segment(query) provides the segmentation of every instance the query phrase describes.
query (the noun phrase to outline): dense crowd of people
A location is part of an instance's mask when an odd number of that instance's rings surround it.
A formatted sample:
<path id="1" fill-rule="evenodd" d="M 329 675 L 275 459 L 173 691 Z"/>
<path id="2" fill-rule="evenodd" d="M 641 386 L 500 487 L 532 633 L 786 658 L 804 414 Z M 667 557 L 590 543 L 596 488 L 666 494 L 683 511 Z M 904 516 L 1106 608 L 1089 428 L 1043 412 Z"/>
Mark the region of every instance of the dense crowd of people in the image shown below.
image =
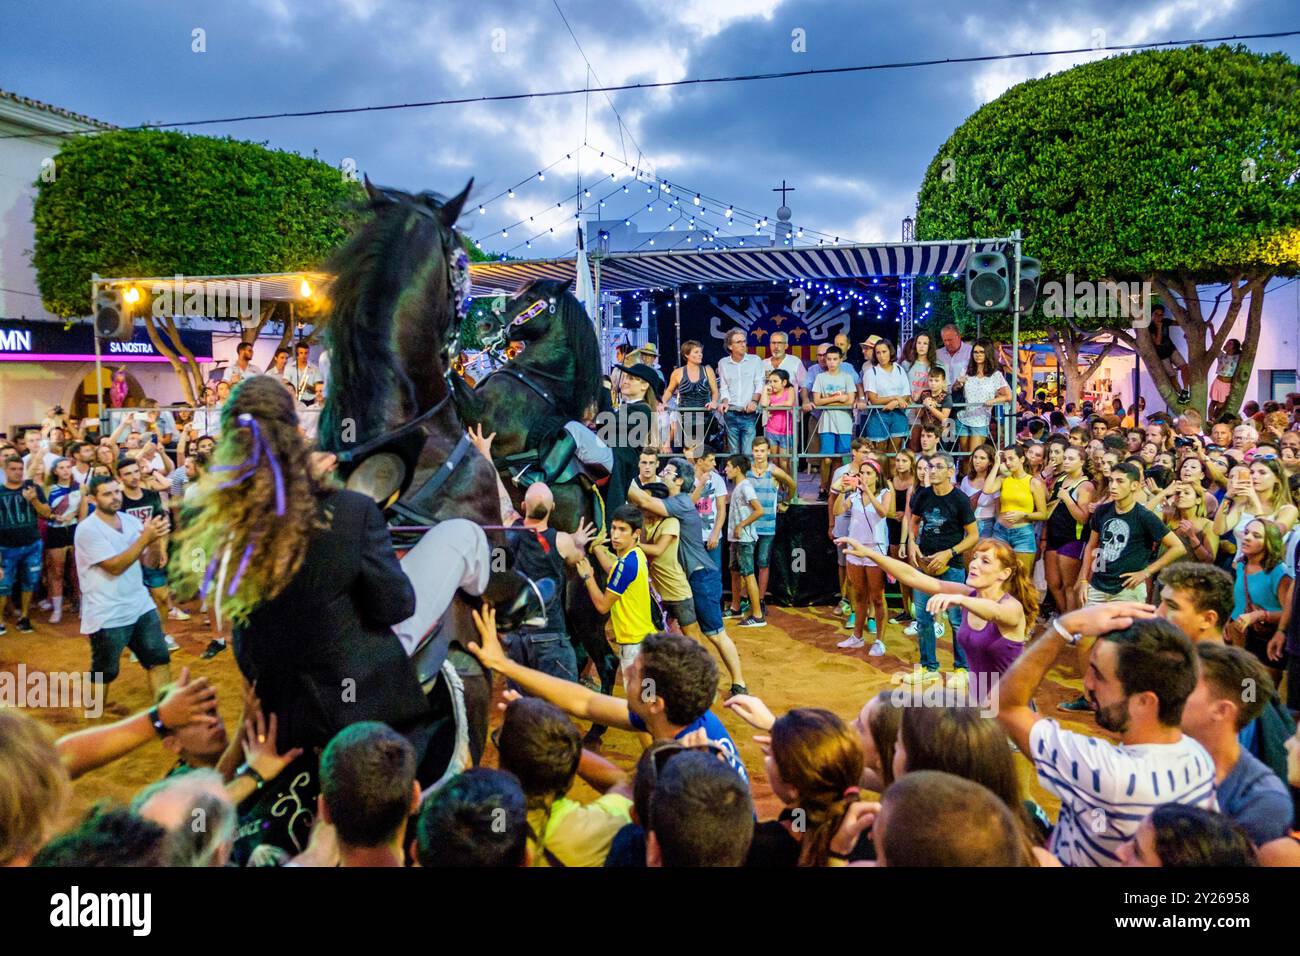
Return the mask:
<path id="1" fill-rule="evenodd" d="M 749 354 L 746 333 L 733 329 L 717 367 L 704 366 L 700 342 L 683 343 L 682 364 L 664 379 L 654 348 L 622 349 L 608 383 L 620 423 L 645 439 L 610 447 L 605 527 L 551 528 L 555 499 L 545 482 L 531 484 L 516 513 L 502 485 L 502 525 L 531 532 L 511 537 L 511 566 L 534 580 L 552 580 L 541 618 L 500 628 L 476 529 L 440 528 L 440 604 L 396 557 L 379 508 L 340 486 L 299 412 L 321 402 L 326 380 L 303 347 L 280 351 L 267 373 L 252 365 L 249 347 L 198 408 L 174 414 L 146 401 L 105 436 L 79 433 L 58 415 L 0 448 L 0 635 L 11 620 L 22 633 L 77 613 L 91 671 L 107 690 L 127 650 L 146 672 L 154 707 L 60 737 L 21 710 L 0 710 L 0 865 L 581 866 L 1209 866 L 1300 865 L 1294 796 L 1300 791 L 1300 594 L 1293 586 L 1300 543 L 1300 396 L 1233 414 L 1219 407 L 1214 418 L 1050 403 L 1043 394 L 1016 399 L 993 341 L 964 342 L 952 326 L 902 346 L 872 336 L 853 362 L 847 336 L 818 347 L 816 365 L 805 367 L 776 332 L 765 360 Z M 845 654 L 883 657 L 887 627 L 915 640 L 914 666 L 848 717 L 810 701 L 777 716 L 745 681 L 743 654 L 727 628 L 766 628 L 774 545 L 787 508 L 801 504 L 794 441 L 807 434 L 838 565 Z M 504 679 L 497 766 L 432 776 L 435 725 L 401 637 L 443 617 L 455 591 L 484 599 L 463 642 L 482 667 Z M 198 595 L 213 624 L 208 659 L 232 642 L 244 685 L 239 722 L 228 732 L 207 679 L 173 671 L 166 621 L 187 620 Z M 176 760 L 170 772 L 125 806 L 68 821 L 72 780 L 153 741 Z M 315 783 L 290 847 L 247 839 L 276 780 L 303 772 Z M 748 769 L 718 710 L 722 707 L 757 730 L 765 777 L 782 808 L 774 820 L 757 819 Z M 1061 704 L 1076 730 L 1043 711 L 1041 685 L 1062 659 L 1075 668 L 1084 693 Z M 575 634 L 564 617 L 564 582 L 610 621 L 607 635 Z M 645 747 L 634 767 L 618 767 L 598 752 L 608 727 L 636 733 Z M 1043 790 L 1061 800 L 1055 820 L 1026 795 L 1015 761 L 1029 760 Z M 206 560 L 176 568 L 177 549 L 197 546 Z M 491 462 L 492 437 L 472 427 L 469 440 Z M 212 824 L 199 833 L 185 824 L 200 810 Z M 359 697 L 333 701 L 349 679 Z M 598 796 L 574 799 L 578 779 Z"/>

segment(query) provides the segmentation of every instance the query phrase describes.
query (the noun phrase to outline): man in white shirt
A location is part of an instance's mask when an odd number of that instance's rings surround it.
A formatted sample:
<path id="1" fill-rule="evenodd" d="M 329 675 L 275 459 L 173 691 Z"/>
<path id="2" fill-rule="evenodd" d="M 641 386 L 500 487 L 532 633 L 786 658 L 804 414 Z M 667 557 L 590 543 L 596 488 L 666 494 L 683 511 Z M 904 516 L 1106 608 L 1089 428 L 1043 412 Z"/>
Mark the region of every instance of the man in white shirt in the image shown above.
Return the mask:
<path id="1" fill-rule="evenodd" d="M 298 343 L 295 348 L 295 361 L 289 364 L 284 373 L 285 380 L 292 386 L 299 401 L 304 401 L 313 399 L 315 395 L 315 383 L 320 380 L 320 374 L 318 368 L 309 362 L 309 346 L 304 343 Z"/>
<path id="2" fill-rule="evenodd" d="M 950 323 L 941 328 L 943 347 L 937 350 L 936 356 L 938 363 L 944 367 L 950 388 L 960 379 L 965 376 L 971 357 L 971 344 L 963 342 L 962 337 L 956 326 Z"/>
<path id="3" fill-rule="evenodd" d="M 1185 703 L 1197 686 L 1197 655 L 1190 640 L 1175 625 L 1156 617 L 1153 606 L 1134 602 L 1113 602 L 1070 612 L 1056 619 L 1037 641 L 1030 643 L 1002 677 L 996 695 L 997 715 L 1020 751 L 1032 760 L 1042 786 L 1062 799 L 1060 814 L 1049 849 L 1067 866 L 1120 866 L 1120 847 L 1134 836 L 1145 815 L 1163 803 L 1180 803 L 1217 811 L 1214 761 L 1202 745 L 1179 729 Z M 1097 635 L 1083 684 L 1100 728 L 1120 735 L 1120 744 L 1068 730 L 1030 708 L 1032 696 L 1065 647 L 1076 645 L 1084 635 Z"/>
<path id="4" fill-rule="evenodd" d="M 152 699 L 171 681 L 170 658 L 153 598 L 145 586 L 140 562 L 141 556 L 154 551 L 149 547 L 169 532 L 169 522 L 165 516 L 157 516 L 144 523 L 124 511 L 122 491 L 118 480 L 102 476 L 91 479 L 88 491 L 95 505 L 94 514 L 77 525 L 74 547 L 81 590 L 81 633 L 90 636 L 92 679 L 106 685 L 117 678 L 122 650 L 130 647 L 147 673 Z"/>
<path id="5" fill-rule="evenodd" d="M 252 363 L 253 346 L 251 342 L 241 341 L 236 350 L 236 361 L 224 370 L 224 380 L 232 383 L 247 377 L 263 374 L 263 370 Z"/>
<path id="6" fill-rule="evenodd" d="M 782 369 L 786 371 L 793 386 L 798 390 L 802 390 L 805 386 L 807 370 L 801 360 L 788 352 L 789 346 L 788 333 L 778 330 L 769 336 L 769 356 L 763 360 L 764 377 L 773 370 Z"/>
<path id="7" fill-rule="evenodd" d="M 757 428 L 759 406 L 765 375 L 762 361 L 756 356 L 747 354 L 747 333 L 740 329 L 734 329 L 726 334 L 725 343 L 729 354 L 718 363 L 718 374 L 720 397 L 719 409 L 723 414 L 730 453 L 750 455 Z"/>
<path id="8" fill-rule="evenodd" d="M 65 456 L 72 460 L 72 476 L 74 484 L 83 485 L 90 480 L 92 468 L 95 461 L 97 446 L 89 442 L 80 442 L 74 441 L 65 446 Z"/>
<path id="9" fill-rule="evenodd" d="M 55 427 L 50 430 L 48 439 L 42 438 L 41 432 L 37 429 L 28 429 L 24 436 L 23 443 L 27 450 L 22 456 L 22 461 L 25 469 L 29 466 L 32 455 L 40 455 L 47 476 L 52 474 L 54 466 L 62 456 L 64 433 L 61 428 Z"/>
<path id="10" fill-rule="evenodd" d="M 214 385 L 207 385 L 204 390 L 202 407 L 198 408 L 192 417 L 191 424 L 196 434 L 200 436 L 204 435 L 217 436 L 220 431 L 220 424 L 221 410 L 217 404 L 217 393 Z"/>

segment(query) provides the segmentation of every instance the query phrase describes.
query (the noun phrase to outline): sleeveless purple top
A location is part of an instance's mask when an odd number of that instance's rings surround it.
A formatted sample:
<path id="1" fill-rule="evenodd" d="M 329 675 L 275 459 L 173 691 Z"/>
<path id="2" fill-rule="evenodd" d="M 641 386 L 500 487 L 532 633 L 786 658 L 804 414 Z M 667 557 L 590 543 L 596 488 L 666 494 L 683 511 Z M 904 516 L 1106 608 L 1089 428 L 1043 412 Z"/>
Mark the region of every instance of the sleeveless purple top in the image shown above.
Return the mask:
<path id="1" fill-rule="evenodd" d="M 979 674 L 990 675 L 984 680 L 990 680 L 993 674 L 1001 675 L 1006 672 L 1023 649 L 1024 643 L 1010 640 L 1002 636 L 995 621 L 988 621 L 978 630 L 971 627 L 969 620 L 969 612 L 963 610 L 961 626 L 958 630 L 956 638 L 965 655 L 972 680 Z M 1004 600 L 1010 596 L 1004 595 Z"/>

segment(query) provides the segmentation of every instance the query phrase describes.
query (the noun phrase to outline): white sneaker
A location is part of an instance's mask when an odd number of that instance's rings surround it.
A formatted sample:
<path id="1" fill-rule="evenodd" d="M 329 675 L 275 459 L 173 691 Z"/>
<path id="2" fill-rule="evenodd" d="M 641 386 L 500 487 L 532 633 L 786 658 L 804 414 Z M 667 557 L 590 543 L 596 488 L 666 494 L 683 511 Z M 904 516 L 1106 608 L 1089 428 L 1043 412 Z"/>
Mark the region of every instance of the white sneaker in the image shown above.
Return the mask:
<path id="1" fill-rule="evenodd" d="M 172 607 L 168 612 L 168 619 L 176 621 L 187 621 L 191 619 L 191 615 L 182 609 L 177 607 Z"/>
<path id="2" fill-rule="evenodd" d="M 50 624 L 57 624 L 61 622 L 62 618 L 62 609 L 53 612 L 50 618 Z"/>
<path id="3" fill-rule="evenodd" d="M 918 632 L 918 625 L 915 620 L 905 628 L 903 632 L 905 636 L 916 636 Z"/>
<path id="4" fill-rule="evenodd" d="M 869 656 L 883 656 L 886 652 L 885 644 L 881 640 L 877 639 L 872 645 L 869 651 Z"/>
<path id="5" fill-rule="evenodd" d="M 864 641 L 860 637 L 852 636 L 836 644 L 837 648 L 850 649 L 856 649 L 866 646 Z"/>
<path id="6" fill-rule="evenodd" d="M 165 643 L 169 651 L 177 651 L 181 649 L 180 646 L 171 635 L 164 634 Z"/>
<path id="7" fill-rule="evenodd" d="M 45 599 L 40 601 L 38 606 L 42 610 L 47 611 L 51 610 L 53 606 L 51 601 L 49 599 Z"/>

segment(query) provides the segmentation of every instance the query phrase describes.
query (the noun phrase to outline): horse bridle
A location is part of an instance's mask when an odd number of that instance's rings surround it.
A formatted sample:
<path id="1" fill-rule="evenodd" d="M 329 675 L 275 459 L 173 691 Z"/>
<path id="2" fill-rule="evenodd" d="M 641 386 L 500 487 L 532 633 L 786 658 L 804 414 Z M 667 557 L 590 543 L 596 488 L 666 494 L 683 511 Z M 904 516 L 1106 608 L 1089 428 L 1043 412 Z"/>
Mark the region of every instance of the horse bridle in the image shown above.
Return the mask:
<path id="1" fill-rule="evenodd" d="M 503 323 L 495 336 L 484 344 L 489 353 L 495 356 L 503 355 L 510 342 L 508 330 L 547 310 L 553 315 L 557 312 L 557 301 L 552 295 L 545 298 L 539 298 L 524 309 L 508 324 Z M 482 385 L 495 375 L 504 374 L 520 382 L 545 401 L 551 409 L 559 409 L 559 403 L 549 391 L 518 367 L 512 367 L 508 364 L 502 364 L 476 383 L 476 388 Z M 564 384 L 566 380 L 559 376 L 546 373 L 536 369 L 529 369 L 530 374 L 544 379 L 548 378 L 559 384 Z"/>

